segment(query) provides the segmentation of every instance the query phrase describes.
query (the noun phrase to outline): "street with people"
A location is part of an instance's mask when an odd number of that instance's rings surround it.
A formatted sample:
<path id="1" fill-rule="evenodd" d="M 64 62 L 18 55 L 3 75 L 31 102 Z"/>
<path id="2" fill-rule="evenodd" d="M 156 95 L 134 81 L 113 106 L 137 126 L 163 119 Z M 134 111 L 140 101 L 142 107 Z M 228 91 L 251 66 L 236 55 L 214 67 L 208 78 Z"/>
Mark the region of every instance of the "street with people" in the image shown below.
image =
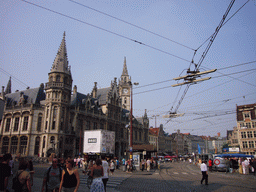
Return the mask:
<path id="1" fill-rule="evenodd" d="M 226 172 L 208 171 L 208 166 L 207 171 L 208 185 L 202 184 L 202 171 L 205 171 L 206 166 L 202 167 L 199 163 L 192 163 L 188 160 L 178 161 L 169 162 L 171 161 L 161 162 L 160 166 L 151 166 L 149 171 L 143 171 L 138 166 L 136 171 L 128 171 L 124 168 L 126 163 L 122 163 L 121 167 L 115 167 L 114 175 L 109 175 L 106 185 L 106 191 L 110 192 L 127 191 L 189 191 L 256 191 L 256 177 L 253 173 L 245 174 L 241 174 L 237 171 L 226 174 Z M 33 168 L 34 168 L 33 183 L 31 186 L 31 191 L 45 191 L 42 188 L 46 175 L 47 171 L 49 171 L 49 167 L 53 167 L 51 171 L 57 174 L 50 174 L 55 176 L 50 186 L 51 189 L 54 185 L 54 182 L 62 182 L 59 178 L 58 169 L 56 165 L 57 159 L 53 159 L 52 162 L 46 163 L 34 163 Z M 79 176 L 78 178 L 80 182 L 76 191 L 76 185 L 72 186 L 74 191 L 82 192 L 89 192 L 90 190 L 87 184 L 87 179 L 89 176 L 82 165 L 82 164 L 78 167 L 75 163 L 73 169 L 70 162 L 68 174 L 72 175 L 76 169 Z M 101 160 L 97 159 L 94 163 L 95 163 L 94 169 L 97 169 L 92 176 L 100 183 L 102 182 L 100 179 L 104 173 L 102 166 L 109 166 L 104 169 L 109 169 L 111 160 L 112 162 L 116 161 L 113 159 L 106 161 L 107 165 L 101 165 Z M 14 160 L 13 173 L 16 173 L 20 162 Z M 12 176 L 9 176 L 8 190 L 12 192 Z M 205 164 L 203 160 L 201 164 Z M 205 165 L 207 165 L 206 161 Z"/>

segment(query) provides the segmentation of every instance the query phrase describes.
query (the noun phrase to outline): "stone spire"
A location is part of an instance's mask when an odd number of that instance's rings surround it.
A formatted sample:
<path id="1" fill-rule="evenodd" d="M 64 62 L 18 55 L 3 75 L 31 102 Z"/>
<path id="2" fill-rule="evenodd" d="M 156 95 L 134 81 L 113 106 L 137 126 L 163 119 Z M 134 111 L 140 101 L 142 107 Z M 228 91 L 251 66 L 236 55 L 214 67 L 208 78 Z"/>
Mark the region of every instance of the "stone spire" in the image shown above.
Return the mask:
<path id="1" fill-rule="evenodd" d="M 11 76 L 8 82 L 7 86 L 5 90 L 5 94 L 7 94 L 11 93 Z"/>
<path id="2" fill-rule="evenodd" d="M 67 51 L 66 47 L 65 36 L 65 32 L 64 32 L 62 41 L 59 48 L 56 56 L 52 66 L 51 72 L 63 72 L 67 74 L 69 74 L 71 75 L 70 67 L 68 65 Z"/>
<path id="3" fill-rule="evenodd" d="M 128 72 L 126 64 L 126 57 L 124 57 L 124 62 L 122 75 L 128 75 Z"/>

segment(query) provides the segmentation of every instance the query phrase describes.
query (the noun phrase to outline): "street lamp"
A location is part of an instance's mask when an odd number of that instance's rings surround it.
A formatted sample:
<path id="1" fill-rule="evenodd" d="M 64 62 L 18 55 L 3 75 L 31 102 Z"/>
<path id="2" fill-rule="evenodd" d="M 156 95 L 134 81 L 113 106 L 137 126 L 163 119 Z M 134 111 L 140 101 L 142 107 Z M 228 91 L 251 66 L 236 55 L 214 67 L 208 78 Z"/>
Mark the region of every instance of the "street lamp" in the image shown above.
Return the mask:
<path id="1" fill-rule="evenodd" d="M 131 101 L 130 116 L 130 159 L 132 159 L 133 143 L 133 133 L 132 120 L 133 116 L 132 118 L 133 114 L 132 114 L 133 112 L 133 101 L 132 103 L 133 99 L 133 85 L 139 85 L 139 83 L 137 82 L 132 83 L 130 80 L 129 83 L 131 86 Z"/>

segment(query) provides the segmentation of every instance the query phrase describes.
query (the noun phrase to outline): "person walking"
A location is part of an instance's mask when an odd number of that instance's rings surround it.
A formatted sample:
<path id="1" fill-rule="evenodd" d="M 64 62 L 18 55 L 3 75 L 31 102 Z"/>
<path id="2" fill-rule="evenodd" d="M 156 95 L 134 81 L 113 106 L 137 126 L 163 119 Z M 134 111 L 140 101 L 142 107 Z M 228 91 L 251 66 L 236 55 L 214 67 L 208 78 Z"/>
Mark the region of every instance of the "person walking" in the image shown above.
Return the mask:
<path id="1" fill-rule="evenodd" d="M 209 171 L 212 172 L 212 160 L 210 158 L 208 162 L 209 167 Z"/>
<path id="2" fill-rule="evenodd" d="M 150 159 L 147 159 L 147 163 L 146 161 L 147 165 L 147 172 L 151 171 L 150 170 L 151 163 Z"/>
<path id="3" fill-rule="evenodd" d="M 58 162 L 58 161 L 55 157 L 52 161 L 52 164 L 47 170 L 44 174 L 44 176 L 42 188 L 42 192 L 52 192 L 59 191 L 59 189 L 62 173 L 62 168 L 57 166 Z"/>
<path id="4" fill-rule="evenodd" d="M 204 179 L 205 181 L 205 185 L 208 185 L 208 176 L 207 167 L 206 163 L 208 162 L 204 161 L 202 161 L 204 162 L 200 165 L 202 174 L 201 184 L 203 184 Z"/>
<path id="5" fill-rule="evenodd" d="M 9 165 L 9 161 L 10 161 L 12 157 L 11 154 L 6 154 L 3 156 L 3 160 L 0 164 L 0 191 L 4 191 L 5 192 L 7 189 L 8 184 L 9 176 L 11 176 L 11 167 Z"/>
<path id="6" fill-rule="evenodd" d="M 75 162 L 74 164 L 74 160 L 68 160 L 66 164 L 66 170 L 63 170 L 62 172 L 62 176 L 60 184 L 59 191 L 64 192 L 77 192 L 78 188 L 80 184 L 80 180 L 78 171 L 77 169 L 73 169 Z"/>
<path id="7" fill-rule="evenodd" d="M 102 165 L 102 163 L 100 159 L 97 159 L 95 163 L 96 163 L 95 166 L 92 167 L 91 174 L 90 176 L 93 177 L 93 181 L 91 187 L 90 192 L 104 192 L 104 185 L 102 180 L 102 176 L 104 176 L 104 171 Z"/>
<path id="8" fill-rule="evenodd" d="M 230 162 L 228 158 L 225 158 L 226 171 L 226 175 L 229 171 L 230 165 Z"/>
<path id="9" fill-rule="evenodd" d="M 255 177 L 256 167 L 256 161 L 255 157 L 252 161 L 252 164 L 251 165 L 253 169 L 253 173 Z"/>
<path id="10" fill-rule="evenodd" d="M 28 170 L 27 172 L 28 162 L 28 161 L 24 159 L 21 159 L 19 163 L 19 167 L 15 177 L 17 177 L 20 184 L 19 188 L 16 188 L 15 184 L 13 182 L 13 187 L 15 192 L 21 192 L 19 191 L 26 192 L 31 192 L 31 176 L 29 172 Z"/>
<path id="11" fill-rule="evenodd" d="M 113 175 L 115 168 L 115 164 L 113 158 L 110 163 L 110 169 L 111 175 Z"/>
<path id="12" fill-rule="evenodd" d="M 103 171 L 104 175 L 103 175 L 102 179 L 104 186 L 104 188 L 105 192 L 106 192 L 106 187 L 109 177 L 109 172 L 110 168 L 109 170 L 109 165 L 107 161 L 106 162 L 106 157 L 104 156 L 102 156 L 102 163 Z"/>

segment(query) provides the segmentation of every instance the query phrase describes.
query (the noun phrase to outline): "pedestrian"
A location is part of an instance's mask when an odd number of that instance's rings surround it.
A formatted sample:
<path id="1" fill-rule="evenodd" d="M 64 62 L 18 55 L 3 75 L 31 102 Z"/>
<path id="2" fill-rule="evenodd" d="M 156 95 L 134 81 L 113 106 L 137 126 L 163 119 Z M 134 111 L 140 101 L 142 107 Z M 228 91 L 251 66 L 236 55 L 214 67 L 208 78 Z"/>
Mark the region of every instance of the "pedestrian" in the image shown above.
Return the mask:
<path id="1" fill-rule="evenodd" d="M 228 160 L 230 161 L 230 165 L 229 163 L 230 167 L 230 173 L 233 173 L 234 163 L 233 164 L 233 159 Z"/>
<path id="2" fill-rule="evenodd" d="M 77 160 L 75 156 L 74 161 L 74 165 L 76 168 L 77 164 Z"/>
<path id="3" fill-rule="evenodd" d="M 6 191 L 7 189 L 8 184 L 9 176 L 11 176 L 11 167 L 9 165 L 9 161 L 10 161 L 12 157 L 11 154 L 6 154 L 3 156 L 3 160 L 0 164 L 0 191 Z"/>
<path id="4" fill-rule="evenodd" d="M 209 167 L 209 171 L 212 172 L 212 160 L 210 158 L 208 162 Z"/>
<path id="5" fill-rule="evenodd" d="M 105 192 L 106 192 L 106 186 L 108 181 L 109 175 L 109 171 L 110 171 L 108 162 L 106 161 L 106 157 L 104 156 L 102 156 L 102 163 L 103 171 L 104 175 L 103 175 L 102 179 L 104 186 Z"/>
<path id="6" fill-rule="evenodd" d="M 78 168 L 80 168 L 81 162 L 81 158 L 80 155 L 77 159 L 77 164 Z"/>
<path id="7" fill-rule="evenodd" d="M 242 163 L 243 174 L 247 174 L 245 175 L 249 174 L 249 161 L 246 159 L 244 159 L 244 161 Z"/>
<path id="8" fill-rule="evenodd" d="M 75 165 L 74 160 L 69 160 L 66 165 L 66 170 L 62 170 L 62 176 L 60 184 L 59 191 L 64 192 L 77 192 L 78 188 L 80 184 L 80 180 L 78 170 L 73 168 Z"/>
<path id="9" fill-rule="evenodd" d="M 229 171 L 230 165 L 230 162 L 228 158 L 225 158 L 226 171 L 226 175 Z"/>
<path id="10" fill-rule="evenodd" d="M 205 185 L 208 185 L 208 175 L 206 161 L 202 161 L 204 162 L 200 165 L 201 167 L 202 176 L 201 183 L 202 184 L 205 179 Z"/>
<path id="11" fill-rule="evenodd" d="M 125 158 L 123 158 L 122 161 L 123 167 L 125 164 Z"/>
<path id="12" fill-rule="evenodd" d="M 256 167 L 256 161 L 255 157 L 252 161 L 251 167 L 252 165 L 252 171 L 255 177 Z"/>
<path id="13" fill-rule="evenodd" d="M 239 166 L 239 174 L 243 174 L 242 164 L 243 160 L 242 158 L 239 158 L 238 162 Z"/>
<path id="14" fill-rule="evenodd" d="M 120 160 L 116 159 L 116 169 L 119 169 L 119 161 Z"/>
<path id="15" fill-rule="evenodd" d="M 15 177 L 19 180 L 17 181 L 21 184 L 20 185 L 18 189 L 15 183 L 13 183 L 13 188 L 15 192 L 21 192 L 19 191 L 26 192 L 31 192 L 31 176 L 29 172 L 28 170 L 27 172 L 28 162 L 28 161 L 24 159 L 20 159 L 18 170 Z"/>
<path id="16" fill-rule="evenodd" d="M 110 163 L 110 169 L 111 175 L 113 175 L 115 168 L 114 160 L 112 159 Z"/>
<path id="17" fill-rule="evenodd" d="M 91 173 L 91 175 L 89 176 L 93 177 L 93 181 L 91 187 L 90 192 L 104 192 L 104 185 L 102 180 L 102 176 L 104 176 L 104 171 L 102 165 L 102 163 L 100 159 L 97 159 L 95 163 L 96 163 L 95 166 L 93 166 Z"/>
<path id="18" fill-rule="evenodd" d="M 32 158 L 28 161 L 28 165 L 27 170 L 30 174 L 31 176 L 31 186 L 33 186 L 33 176 L 35 172 L 33 166 Z"/>
<path id="19" fill-rule="evenodd" d="M 144 171 L 145 165 L 145 163 L 143 159 L 142 158 L 141 166 L 141 170 Z"/>
<path id="20" fill-rule="evenodd" d="M 62 168 L 57 166 L 58 162 L 58 161 L 55 157 L 52 161 L 52 164 L 47 170 L 44 174 L 44 176 L 42 188 L 42 192 L 52 192 L 59 191 L 59 189 L 62 173 Z"/>
<path id="21" fill-rule="evenodd" d="M 147 159 L 147 163 L 146 161 L 147 165 L 147 172 L 151 171 L 150 170 L 150 167 L 151 163 L 150 159 Z"/>

